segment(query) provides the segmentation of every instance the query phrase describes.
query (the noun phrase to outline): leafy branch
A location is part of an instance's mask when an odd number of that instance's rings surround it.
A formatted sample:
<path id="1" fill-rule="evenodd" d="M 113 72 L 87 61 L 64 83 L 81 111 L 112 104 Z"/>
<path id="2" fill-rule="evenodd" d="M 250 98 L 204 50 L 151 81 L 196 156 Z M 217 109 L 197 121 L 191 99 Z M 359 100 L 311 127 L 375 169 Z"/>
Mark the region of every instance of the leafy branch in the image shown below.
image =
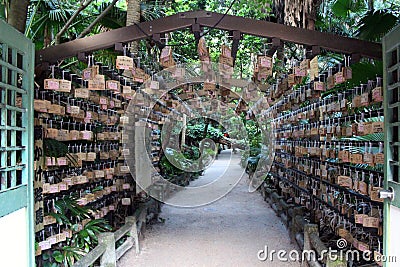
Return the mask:
<path id="1" fill-rule="evenodd" d="M 99 15 L 97 17 L 88 27 L 81 32 L 77 38 L 82 38 L 89 34 L 93 27 L 109 13 L 118 0 L 113 0 L 113 2 Z"/>
<path id="2" fill-rule="evenodd" d="M 68 29 L 78 15 L 87 7 L 88 7 L 93 0 L 82 0 L 80 6 L 76 11 L 65 24 L 61 30 L 57 33 L 55 40 L 56 44 L 60 44 L 61 37 Z"/>

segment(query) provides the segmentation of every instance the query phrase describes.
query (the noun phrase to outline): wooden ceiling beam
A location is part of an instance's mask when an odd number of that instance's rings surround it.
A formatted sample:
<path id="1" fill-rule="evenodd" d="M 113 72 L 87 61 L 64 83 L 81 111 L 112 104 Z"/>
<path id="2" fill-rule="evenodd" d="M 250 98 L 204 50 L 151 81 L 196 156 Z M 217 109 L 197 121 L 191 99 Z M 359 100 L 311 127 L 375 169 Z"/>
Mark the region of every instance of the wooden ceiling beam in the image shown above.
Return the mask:
<path id="1" fill-rule="evenodd" d="M 276 38 L 284 42 L 288 42 L 310 46 L 314 46 L 335 52 L 351 55 L 357 54 L 363 57 L 378 59 L 382 59 L 382 44 L 371 42 L 340 36 L 334 34 L 321 32 L 264 21 L 241 17 L 216 13 L 207 11 L 192 11 L 180 13 L 170 16 L 117 29 L 50 47 L 41 50 L 36 53 L 36 64 L 40 64 L 45 62 L 54 63 L 59 60 L 76 56 L 81 53 L 87 54 L 93 51 L 110 48 L 117 43 L 126 43 L 137 40 L 149 38 L 151 39 L 154 33 L 160 34 L 193 27 L 192 25 L 203 27 L 213 28 L 257 36 L 267 38 Z"/>

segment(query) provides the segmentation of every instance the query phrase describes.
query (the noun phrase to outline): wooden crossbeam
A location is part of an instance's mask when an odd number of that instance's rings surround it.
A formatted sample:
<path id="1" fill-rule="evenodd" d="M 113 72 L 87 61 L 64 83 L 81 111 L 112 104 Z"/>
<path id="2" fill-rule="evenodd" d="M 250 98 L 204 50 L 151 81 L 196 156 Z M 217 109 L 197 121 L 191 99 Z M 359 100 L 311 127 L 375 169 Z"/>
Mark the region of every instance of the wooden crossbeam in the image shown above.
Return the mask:
<path id="1" fill-rule="evenodd" d="M 311 46 L 319 46 L 324 49 L 340 53 L 349 54 L 358 53 L 364 57 L 378 59 L 382 58 L 382 44 L 345 37 L 333 34 L 289 26 L 281 24 L 241 17 L 221 14 L 211 12 L 211 17 L 199 17 L 196 22 L 205 27 L 213 27 L 217 21 L 221 20 L 216 28 L 229 31 L 238 30 L 245 34 L 269 38 L 278 38 L 285 42 L 289 42 L 299 44 Z"/>
<path id="2" fill-rule="evenodd" d="M 37 52 L 36 57 L 36 64 L 47 62 L 53 63 L 59 60 L 76 56 L 80 53 L 87 53 L 98 50 L 112 47 L 117 43 L 126 43 L 151 37 L 155 33 L 165 33 L 192 27 L 197 24 L 201 27 L 213 28 L 268 38 L 275 38 L 284 42 L 289 42 L 311 46 L 315 46 L 328 50 L 349 55 L 353 54 L 357 54 L 363 57 L 378 59 L 382 59 L 382 48 L 381 44 L 340 36 L 334 34 L 321 32 L 300 28 L 269 22 L 229 15 L 225 15 L 207 11 L 193 11 L 180 13 L 170 16 L 117 29 L 50 47 L 44 49 Z"/>

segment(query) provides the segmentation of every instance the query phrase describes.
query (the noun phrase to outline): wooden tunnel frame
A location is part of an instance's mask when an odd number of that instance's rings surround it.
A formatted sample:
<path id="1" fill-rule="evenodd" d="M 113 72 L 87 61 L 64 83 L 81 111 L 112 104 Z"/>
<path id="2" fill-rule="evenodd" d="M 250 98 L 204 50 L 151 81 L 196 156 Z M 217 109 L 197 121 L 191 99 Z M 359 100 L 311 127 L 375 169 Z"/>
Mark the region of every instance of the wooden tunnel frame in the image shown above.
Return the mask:
<path id="1" fill-rule="evenodd" d="M 161 34 L 183 29 L 190 28 L 198 38 L 201 27 L 206 27 L 229 31 L 233 32 L 233 44 L 232 51 L 233 57 L 236 54 L 241 35 L 244 34 L 268 38 L 272 38 L 272 47 L 269 54 L 273 52 L 284 42 L 288 42 L 305 45 L 313 48 L 314 54 L 317 54 L 320 48 L 335 52 L 351 55 L 358 58 L 363 57 L 375 59 L 382 59 L 382 45 L 378 43 L 340 36 L 333 34 L 289 26 L 271 22 L 223 14 L 207 11 L 191 11 L 179 13 L 174 15 L 121 28 L 64 43 L 46 48 L 41 50 L 36 53 L 36 64 L 49 63 L 54 63 L 60 60 L 89 53 L 98 50 L 116 47 L 122 43 L 127 43 L 132 41 L 150 38 L 157 40 Z"/>

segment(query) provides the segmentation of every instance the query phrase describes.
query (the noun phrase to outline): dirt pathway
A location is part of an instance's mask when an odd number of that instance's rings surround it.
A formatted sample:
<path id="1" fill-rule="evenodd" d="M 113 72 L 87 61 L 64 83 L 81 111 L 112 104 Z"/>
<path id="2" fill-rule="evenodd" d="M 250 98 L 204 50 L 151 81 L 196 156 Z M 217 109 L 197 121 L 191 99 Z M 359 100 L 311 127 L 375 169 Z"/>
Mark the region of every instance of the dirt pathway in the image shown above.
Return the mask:
<path id="1" fill-rule="evenodd" d="M 160 217 L 165 219 L 165 223 L 161 223 L 147 227 L 140 256 L 136 256 L 133 248 L 117 263 L 119 267 L 137 266 L 144 266 L 148 267 L 155 266 L 246 266 L 289 266 L 296 267 L 301 265 L 296 262 L 283 262 L 278 260 L 276 253 L 274 260 L 260 261 L 257 256 L 258 252 L 267 246 L 269 251 L 282 249 L 288 251 L 298 248 L 290 242 L 287 231 L 279 219 L 258 192 L 248 194 L 248 178 L 246 174 L 234 189 L 224 197 L 213 203 L 199 208 L 180 208 L 164 205 Z M 206 184 L 213 180 L 218 171 L 223 172 L 224 161 L 228 162 L 230 155 L 230 150 L 224 152 L 206 172 L 204 176 L 193 182 L 190 186 Z M 228 174 L 241 173 L 242 169 L 239 165 L 240 155 L 234 155 L 231 159 L 237 162 L 228 170 Z M 181 197 L 177 192 L 175 198 Z"/>

